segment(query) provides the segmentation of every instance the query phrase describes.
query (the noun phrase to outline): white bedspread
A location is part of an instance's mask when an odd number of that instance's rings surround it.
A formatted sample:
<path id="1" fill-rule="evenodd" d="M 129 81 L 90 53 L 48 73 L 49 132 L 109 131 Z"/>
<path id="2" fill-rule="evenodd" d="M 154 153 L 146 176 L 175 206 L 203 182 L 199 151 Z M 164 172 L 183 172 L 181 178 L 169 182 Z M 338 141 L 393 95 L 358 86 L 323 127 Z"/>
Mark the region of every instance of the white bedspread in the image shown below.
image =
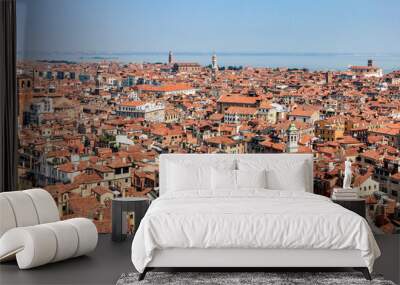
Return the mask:
<path id="1" fill-rule="evenodd" d="M 372 271 L 374 260 L 379 257 L 380 252 L 367 221 L 358 215 L 332 202 L 326 197 L 304 192 L 248 189 L 250 190 L 222 193 L 217 197 L 194 191 L 188 191 L 167 194 L 155 200 L 151 205 L 140 225 L 134 238 L 132 246 L 132 261 L 137 270 L 141 273 L 151 260 L 155 249 L 176 248 L 251 248 L 330 249 L 359 249 L 367 267 Z"/>

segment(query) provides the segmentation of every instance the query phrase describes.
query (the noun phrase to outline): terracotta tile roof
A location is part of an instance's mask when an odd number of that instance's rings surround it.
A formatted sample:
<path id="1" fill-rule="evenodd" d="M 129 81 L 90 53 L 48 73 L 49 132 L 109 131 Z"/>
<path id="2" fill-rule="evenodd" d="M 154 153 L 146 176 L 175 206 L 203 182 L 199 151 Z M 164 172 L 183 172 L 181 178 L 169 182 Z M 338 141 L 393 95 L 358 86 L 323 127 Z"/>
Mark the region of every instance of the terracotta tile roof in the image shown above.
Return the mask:
<path id="1" fill-rule="evenodd" d="M 387 128 L 381 128 L 375 129 L 374 128 L 373 133 L 378 133 L 378 134 L 394 136 L 400 134 L 400 133 L 399 129 L 394 129 L 386 127 Z"/>
<path id="2" fill-rule="evenodd" d="M 70 208 L 74 214 L 81 215 L 79 216 L 86 217 L 93 216 L 95 213 L 100 207 L 101 206 L 99 201 L 97 201 L 96 197 L 92 196 L 82 197 L 78 195 L 70 197 L 69 202 Z"/>
<path id="3" fill-rule="evenodd" d="M 314 115 L 317 112 L 314 110 L 306 109 L 299 107 L 289 113 L 289 115 L 294 116 L 310 117 Z"/>
<path id="4" fill-rule="evenodd" d="M 123 159 L 117 158 L 115 158 L 108 162 L 107 166 L 111 168 L 117 168 L 128 167 L 132 165 L 132 163 L 130 161 L 126 160 L 124 161 Z"/>
<path id="5" fill-rule="evenodd" d="M 151 180 L 155 180 L 155 174 L 154 172 L 140 171 L 136 171 L 135 170 L 134 175 L 140 178 L 146 178 Z"/>
<path id="6" fill-rule="evenodd" d="M 103 195 L 108 193 L 112 194 L 112 193 L 108 188 L 101 186 L 97 186 L 93 188 L 92 187 L 91 191 L 99 195 Z"/>
<path id="7" fill-rule="evenodd" d="M 69 151 L 67 150 L 59 150 L 55 151 L 51 151 L 47 152 L 47 156 L 48 158 L 55 157 L 69 157 L 71 155 Z"/>
<path id="8" fill-rule="evenodd" d="M 284 143 L 274 143 L 271 141 L 266 140 L 260 143 L 259 144 L 267 148 L 277 150 L 282 152 L 284 151 L 286 146 L 285 145 Z"/>
<path id="9" fill-rule="evenodd" d="M 237 114 L 250 115 L 254 115 L 257 113 L 257 109 L 256 108 L 246 107 L 231 106 L 224 112 L 227 114 Z"/>
<path id="10" fill-rule="evenodd" d="M 372 173 L 368 173 L 364 175 L 356 175 L 353 182 L 353 186 L 355 187 L 359 187 L 361 185 L 372 176 Z"/>
<path id="11" fill-rule="evenodd" d="M 375 135 L 376 136 L 372 135 L 369 135 L 367 140 L 368 142 L 368 143 L 372 144 L 376 144 L 376 143 L 384 141 L 383 140 L 383 136 Z"/>
<path id="12" fill-rule="evenodd" d="M 302 130 L 312 128 L 312 125 L 310 124 L 299 121 L 294 121 L 286 120 L 282 122 L 278 122 L 277 124 L 273 125 L 276 130 L 284 130 L 286 131 L 293 122 L 298 130 Z"/>
<path id="13" fill-rule="evenodd" d="M 164 126 L 157 126 L 159 127 L 154 127 L 151 131 L 152 134 L 159 136 L 170 136 L 183 135 L 184 133 L 184 131 L 180 128 L 168 128 Z"/>
<path id="14" fill-rule="evenodd" d="M 223 114 L 216 113 L 212 114 L 209 118 L 209 120 L 214 121 L 218 121 L 222 120 L 224 116 Z"/>
<path id="15" fill-rule="evenodd" d="M 139 101 L 125 101 L 127 102 L 122 102 L 118 105 L 125 107 L 136 107 L 141 106 L 145 104 L 145 102 Z"/>
<path id="16" fill-rule="evenodd" d="M 300 145 L 298 148 L 298 153 L 312 153 L 312 149 L 310 147 L 302 146 Z"/>
<path id="17" fill-rule="evenodd" d="M 235 95 L 222 95 L 218 100 L 218 102 L 223 103 L 227 103 L 246 104 L 256 104 L 259 99 L 259 97 L 254 97 Z"/>
<path id="18" fill-rule="evenodd" d="M 212 137 L 205 139 L 206 144 L 207 143 L 216 144 L 228 145 L 232 145 L 236 144 L 236 142 L 230 138 L 225 136 L 215 136 L 217 137 Z"/>
<path id="19" fill-rule="evenodd" d="M 64 193 L 69 192 L 75 189 L 78 189 L 79 187 L 80 186 L 75 183 L 71 183 L 67 184 L 58 183 L 58 184 L 49 185 L 44 187 L 44 189 L 48 191 L 53 197 L 57 197 L 59 194 L 63 194 Z"/>
<path id="20" fill-rule="evenodd" d="M 97 152 L 99 158 L 102 159 L 109 158 L 113 156 L 111 148 L 97 148 L 96 152 Z"/>
<path id="21" fill-rule="evenodd" d="M 71 173 L 85 170 L 86 169 L 90 166 L 90 162 L 88 161 L 80 161 L 79 163 L 75 164 L 74 164 L 70 162 L 58 166 L 58 170 L 64 172 Z"/>
<path id="22" fill-rule="evenodd" d="M 145 84 L 136 86 L 135 89 L 142 91 L 159 92 L 166 92 L 181 91 L 194 89 L 190 85 L 182 83 L 183 84 L 171 84 L 158 86 L 154 85 L 147 85 Z"/>
<path id="23" fill-rule="evenodd" d="M 346 136 L 342 138 L 337 140 L 338 143 L 341 144 L 359 144 L 360 142 L 359 140 L 350 136 Z"/>
<path id="24" fill-rule="evenodd" d="M 328 147 L 320 147 L 322 148 L 318 148 L 318 152 L 328 154 L 334 154 L 338 151 L 336 149 Z"/>
<path id="25" fill-rule="evenodd" d="M 94 169 L 99 172 L 106 173 L 113 172 L 113 169 L 105 165 L 94 165 L 93 168 Z"/>
<path id="26" fill-rule="evenodd" d="M 305 145 L 311 142 L 312 140 L 312 136 L 308 135 L 302 135 L 300 139 L 299 140 L 299 144 L 304 145 Z"/>
<path id="27" fill-rule="evenodd" d="M 349 148 L 345 150 L 345 155 L 346 157 L 351 156 L 357 156 L 358 154 L 358 148 Z"/>
<path id="28" fill-rule="evenodd" d="M 381 159 L 382 157 L 377 151 L 371 150 L 367 150 L 361 154 L 360 153 L 360 157 L 364 157 L 369 159 L 372 160 L 377 161 Z"/>
<path id="29" fill-rule="evenodd" d="M 79 184 L 84 184 L 101 182 L 103 180 L 101 176 L 100 176 L 96 173 L 89 174 L 85 173 L 79 175 L 74 178 L 74 183 Z"/>

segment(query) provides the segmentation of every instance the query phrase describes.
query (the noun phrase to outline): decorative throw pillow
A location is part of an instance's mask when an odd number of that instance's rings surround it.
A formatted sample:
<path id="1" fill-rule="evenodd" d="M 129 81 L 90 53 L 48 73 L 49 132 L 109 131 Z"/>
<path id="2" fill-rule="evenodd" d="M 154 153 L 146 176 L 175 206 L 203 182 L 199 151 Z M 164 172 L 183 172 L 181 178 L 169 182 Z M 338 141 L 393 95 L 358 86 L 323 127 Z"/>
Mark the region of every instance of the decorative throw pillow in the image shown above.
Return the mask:
<path id="1" fill-rule="evenodd" d="M 273 190 L 301 191 L 306 191 L 308 183 L 308 175 L 306 175 L 307 172 L 305 162 L 301 163 L 297 163 L 287 164 L 283 167 L 277 166 L 266 171 L 267 181 L 267 188 Z"/>
<path id="2" fill-rule="evenodd" d="M 168 183 L 167 183 L 169 191 L 181 191 L 197 189 L 211 189 L 211 167 L 203 166 L 186 165 L 182 164 L 172 163 L 168 163 Z"/>
<path id="3" fill-rule="evenodd" d="M 224 169 L 216 168 L 212 167 L 212 186 L 213 190 L 222 190 L 220 189 L 232 191 L 237 189 L 236 170 L 228 169 Z"/>
<path id="4" fill-rule="evenodd" d="M 237 187 L 240 188 L 266 188 L 267 186 L 267 180 L 266 171 L 265 169 L 259 170 L 240 170 L 240 169 L 236 171 L 237 177 Z"/>

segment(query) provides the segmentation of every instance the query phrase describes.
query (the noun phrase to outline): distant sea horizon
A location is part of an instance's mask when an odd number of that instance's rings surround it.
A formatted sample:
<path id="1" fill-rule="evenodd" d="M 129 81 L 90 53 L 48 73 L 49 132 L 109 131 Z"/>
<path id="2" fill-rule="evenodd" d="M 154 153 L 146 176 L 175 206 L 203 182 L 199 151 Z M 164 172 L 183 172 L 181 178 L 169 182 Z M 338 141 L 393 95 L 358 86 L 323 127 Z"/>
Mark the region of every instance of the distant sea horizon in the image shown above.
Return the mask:
<path id="1" fill-rule="evenodd" d="M 320 71 L 333 70 L 342 71 L 347 69 L 351 65 L 367 65 L 367 60 L 372 59 L 375 65 L 382 68 L 386 74 L 395 70 L 400 70 L 400 53 L 350 53 L 306 52 L 215 52 L 219 66 L 239 66 L 266 67 L 275 68 L 279 67 L 296 68 L 306 68 L 312 71 Z M 168 52 L 28 52 L 17 52 L 18 60 L 66 61 L 79 63 L 84 62 L 99 62 L 104 60 L 125 63 L 166 63 L 168 59 Z M 204 66 L 211 64 L 211 57 L 213 53 L 209 52 L 173 52 L 173 58 L 175 62 L 196 62 Z"/>

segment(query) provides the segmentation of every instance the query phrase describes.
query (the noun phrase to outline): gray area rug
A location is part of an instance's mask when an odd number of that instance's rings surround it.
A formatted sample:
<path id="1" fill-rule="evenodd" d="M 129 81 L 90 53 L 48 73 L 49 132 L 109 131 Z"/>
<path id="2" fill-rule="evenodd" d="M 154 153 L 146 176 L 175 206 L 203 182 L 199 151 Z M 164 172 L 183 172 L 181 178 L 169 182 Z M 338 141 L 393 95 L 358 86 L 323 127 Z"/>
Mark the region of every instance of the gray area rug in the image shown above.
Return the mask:
<path id="1" fill-rule="evenodd" d="M 320 272 L 316 273 L 310 272 L 148 272 L 144 280 L 138 281 L 138 273 L 134 273 L 122 274 L 116 285 L 134 285 L 138 284 L 142 285 L 151 284 L 164 285 L 162 284 L 181 285 L 192 284 L 235 285 L 251 284 L 284 285 L 311 284 L 336 285 L 356 285 L 360 284 L 377 285 L 396 285 L 393 282 L 385 280 L 380 276 L 373 275 L 373 281 L 366 280 L 360 272 Z"/>

